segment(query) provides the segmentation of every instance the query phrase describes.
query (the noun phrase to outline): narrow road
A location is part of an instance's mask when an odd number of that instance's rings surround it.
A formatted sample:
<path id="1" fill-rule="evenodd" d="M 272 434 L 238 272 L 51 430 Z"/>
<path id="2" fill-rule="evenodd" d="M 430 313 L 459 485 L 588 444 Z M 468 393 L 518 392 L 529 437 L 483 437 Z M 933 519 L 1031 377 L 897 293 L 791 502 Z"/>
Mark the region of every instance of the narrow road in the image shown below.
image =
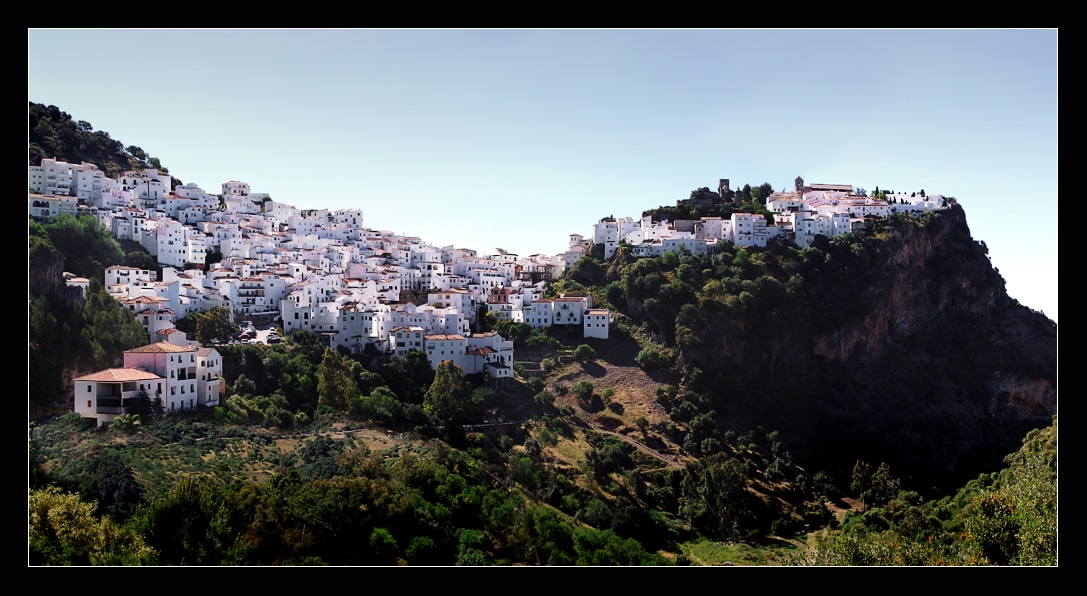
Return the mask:
<path id="1" fill-rule="evenodd" d="M 600 433 L 616 437 L 633 446 L 640 451 L 657 459 L 664 463 L 669 468 L 679 468 L 684 467 L 683 463 L 679 462 L 675 456 L 665 455 L 625 435 L 618 433 L 597 428 L 596 431 Z"/>

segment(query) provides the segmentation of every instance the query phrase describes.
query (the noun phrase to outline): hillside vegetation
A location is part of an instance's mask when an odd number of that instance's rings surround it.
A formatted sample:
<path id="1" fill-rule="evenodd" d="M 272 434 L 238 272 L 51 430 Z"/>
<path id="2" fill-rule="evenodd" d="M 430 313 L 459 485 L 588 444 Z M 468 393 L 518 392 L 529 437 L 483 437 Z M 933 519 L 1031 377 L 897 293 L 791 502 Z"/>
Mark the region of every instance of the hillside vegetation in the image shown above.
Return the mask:
<path id="1" fill-rule="evenodd" d="M 73 120 L 70 115 L 53 106 L 29 102 L 28 117 L 29 146 L 28 151 L 28 165 L 38 166 L 46 158 L 77 164 L 85 162 L 96 164 L 110 179 L 118 176 L 125 171 L 155 168 L 164 173 L 169 173 L 158 158 L 150 156 L 142 149 L 133 145 L 126 147 L 121 141 L 112 139 L 106 131 L 95 131 L 89 122 Z"/>
<path id="2" fill-rule="evenodd" d="M 633 259 L 623 244 L 611 262 L 584 257 L 560 283 L 558 290 L 592 292 L 596 302 L 620 310 L 620 327 L 637 328 L 653 339 L 637 358 L 647 369 L 674 376 L 681 391 L 666 406 L 677 421 L 712 420 L 716 432 L 686 441 L 685 448 L 698 455 L 711 454 L 728 428 L 774 427 L 791 437 L 793 455 L 838 477 L 849 474 L 856 459 L 889 462 L 918 490 L 948 490 L 998 464 L 1028 430 L 1045 424 L 1056 408 L 1056 323 L 1008 298 L 1002 279 L 989 262 L 984 245 L 971 239 L 962 208 L 953 200 L 949 209 L 915 218 L 900 216 L 878 222 L 867 233 L 822 239 L 804 250 L 775 243 L 763 249 L 743 249 L 727 244 L 711 256 L 670 253 L 661 257 Z"/>
<path id="3" fill-rule="evenodd" d="M 498 388 L 449 366 L 433 370 L 421 351 L 399 358 L 347 354 L 324 348 L 315 332 L 294 332 L 283 345 L 219 345 L 225 365 L 222 406 L 165 417 L 153 407 L 120 417 L 105 431 L 71 415 L 33 424 L 29 452 L 29 555 L 31 564 L 464 565 L 872 564 L 1051 565 L 1056 564 L 1056 324 L 1010 299 L 982 244 L 971 239 L 961 206 L 943 212 L 881 221 L 862 234 L 822 240 L 805 250 L 783 245 L 634 259 L 625 245 L 611 262 L 586 257 L 551 286 L 550 293 L 586 292 L 617 313 L 609 340 L 583 339 L 579 330 L 535 330 L 514 322 L 484 321 L 515 342 L 518 374 L 510 385 Z M 123 350 L 145 342 L 133 317 L 93 282 L 86 300 L 70 299 L 59 276 L 66 270 L 93 277 L 107 265 L 146 261 L 146 252 L 122 250 L 90 217 L 30 225 L 31 292 L 29 352 L 31 405 L 70 400 L 71 375 L 111 364 Z"/>

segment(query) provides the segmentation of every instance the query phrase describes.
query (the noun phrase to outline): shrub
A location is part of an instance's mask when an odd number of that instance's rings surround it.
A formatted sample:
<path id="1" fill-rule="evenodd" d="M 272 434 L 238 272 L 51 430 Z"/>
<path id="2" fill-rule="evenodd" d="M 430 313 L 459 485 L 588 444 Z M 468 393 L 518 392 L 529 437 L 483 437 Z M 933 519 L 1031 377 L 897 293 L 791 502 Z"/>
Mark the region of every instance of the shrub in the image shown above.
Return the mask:
<path id="1" fill-rule="evenodd" d="M 587 362 L 596 358 L 597 355 L 595 350 L 590 346 L 586 344 L 580 344 L 574 349 L 573 354 L 574 358 L 580 362 Z"/>
<path id="2" fill-rule="evenodd" d="M 572 389 L 577 399 L 584 401 L 590 400 L 593 394 L 594 388 L 593 384 L 589 381 L 585 380 L 581 380 L 574 384 Z"/>
<path id="3" fill-rule="evenodd" d="M 639 352 L 635 359 L 636 363 L 644 370 L 648 371 L 665 370 L 671 367 L 671 355 L 668 349 L 656 344 L 651 344 Z"/>
<path id="4" fill-rule="evenodd" d="M 535 395 L 534 400 L 538 405 L 542 407 L 553 406 L 555 400 L 555 396 L 550 392 L 545 390 L 539 392 Z"/>

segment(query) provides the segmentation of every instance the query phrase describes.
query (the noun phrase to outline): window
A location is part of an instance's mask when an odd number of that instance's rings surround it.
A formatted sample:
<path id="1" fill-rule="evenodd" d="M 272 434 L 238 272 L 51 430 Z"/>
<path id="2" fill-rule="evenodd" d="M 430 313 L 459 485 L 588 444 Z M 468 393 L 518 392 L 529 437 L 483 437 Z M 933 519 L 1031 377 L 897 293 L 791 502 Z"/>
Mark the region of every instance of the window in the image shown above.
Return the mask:
<path id="1" fill-rule="evenodd" d="M 89 384 L 87 387 L 87 392 L 91 392 L 92 390 L 92 388 Z"/>
<path id="2" fill-rule="evenodd" d="M 92 407 L 92 400 L 88 400 L 87 403 L 87 407 L 90 408 Z"/>

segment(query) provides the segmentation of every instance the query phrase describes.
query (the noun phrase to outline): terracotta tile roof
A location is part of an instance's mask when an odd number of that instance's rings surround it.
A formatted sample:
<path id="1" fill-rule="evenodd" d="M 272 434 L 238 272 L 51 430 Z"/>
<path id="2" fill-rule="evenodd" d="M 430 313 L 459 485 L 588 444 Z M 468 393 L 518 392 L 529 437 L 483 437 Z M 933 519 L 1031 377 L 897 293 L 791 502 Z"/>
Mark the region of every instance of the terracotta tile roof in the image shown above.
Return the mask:
<path id="1" fill-rule="evenodd" d="M 73 379 L 79 381 L 112 382 L 124 382 L 144 380 L 153 380 L 163 378 L 158 375 L 137 369 L 121 368 L 108 369 Z"/>
<path id="2" fill-rule="evenodd" d="M 192 352 L 196 348 L 189 346 L 179 346 L 165 342 L 160 342 L 143 346 L 126 351 L 126 353 L 173 353 Z"/>
<path id="3" fill-rule="evenodd" d="M 169 300 L 165 298 L 157 297 L 143 296 L 139 296 L 135 298 L 127 301 L 125 303 L 148 304 L 158 304 L 164 302 L 168 302 Z"/>

